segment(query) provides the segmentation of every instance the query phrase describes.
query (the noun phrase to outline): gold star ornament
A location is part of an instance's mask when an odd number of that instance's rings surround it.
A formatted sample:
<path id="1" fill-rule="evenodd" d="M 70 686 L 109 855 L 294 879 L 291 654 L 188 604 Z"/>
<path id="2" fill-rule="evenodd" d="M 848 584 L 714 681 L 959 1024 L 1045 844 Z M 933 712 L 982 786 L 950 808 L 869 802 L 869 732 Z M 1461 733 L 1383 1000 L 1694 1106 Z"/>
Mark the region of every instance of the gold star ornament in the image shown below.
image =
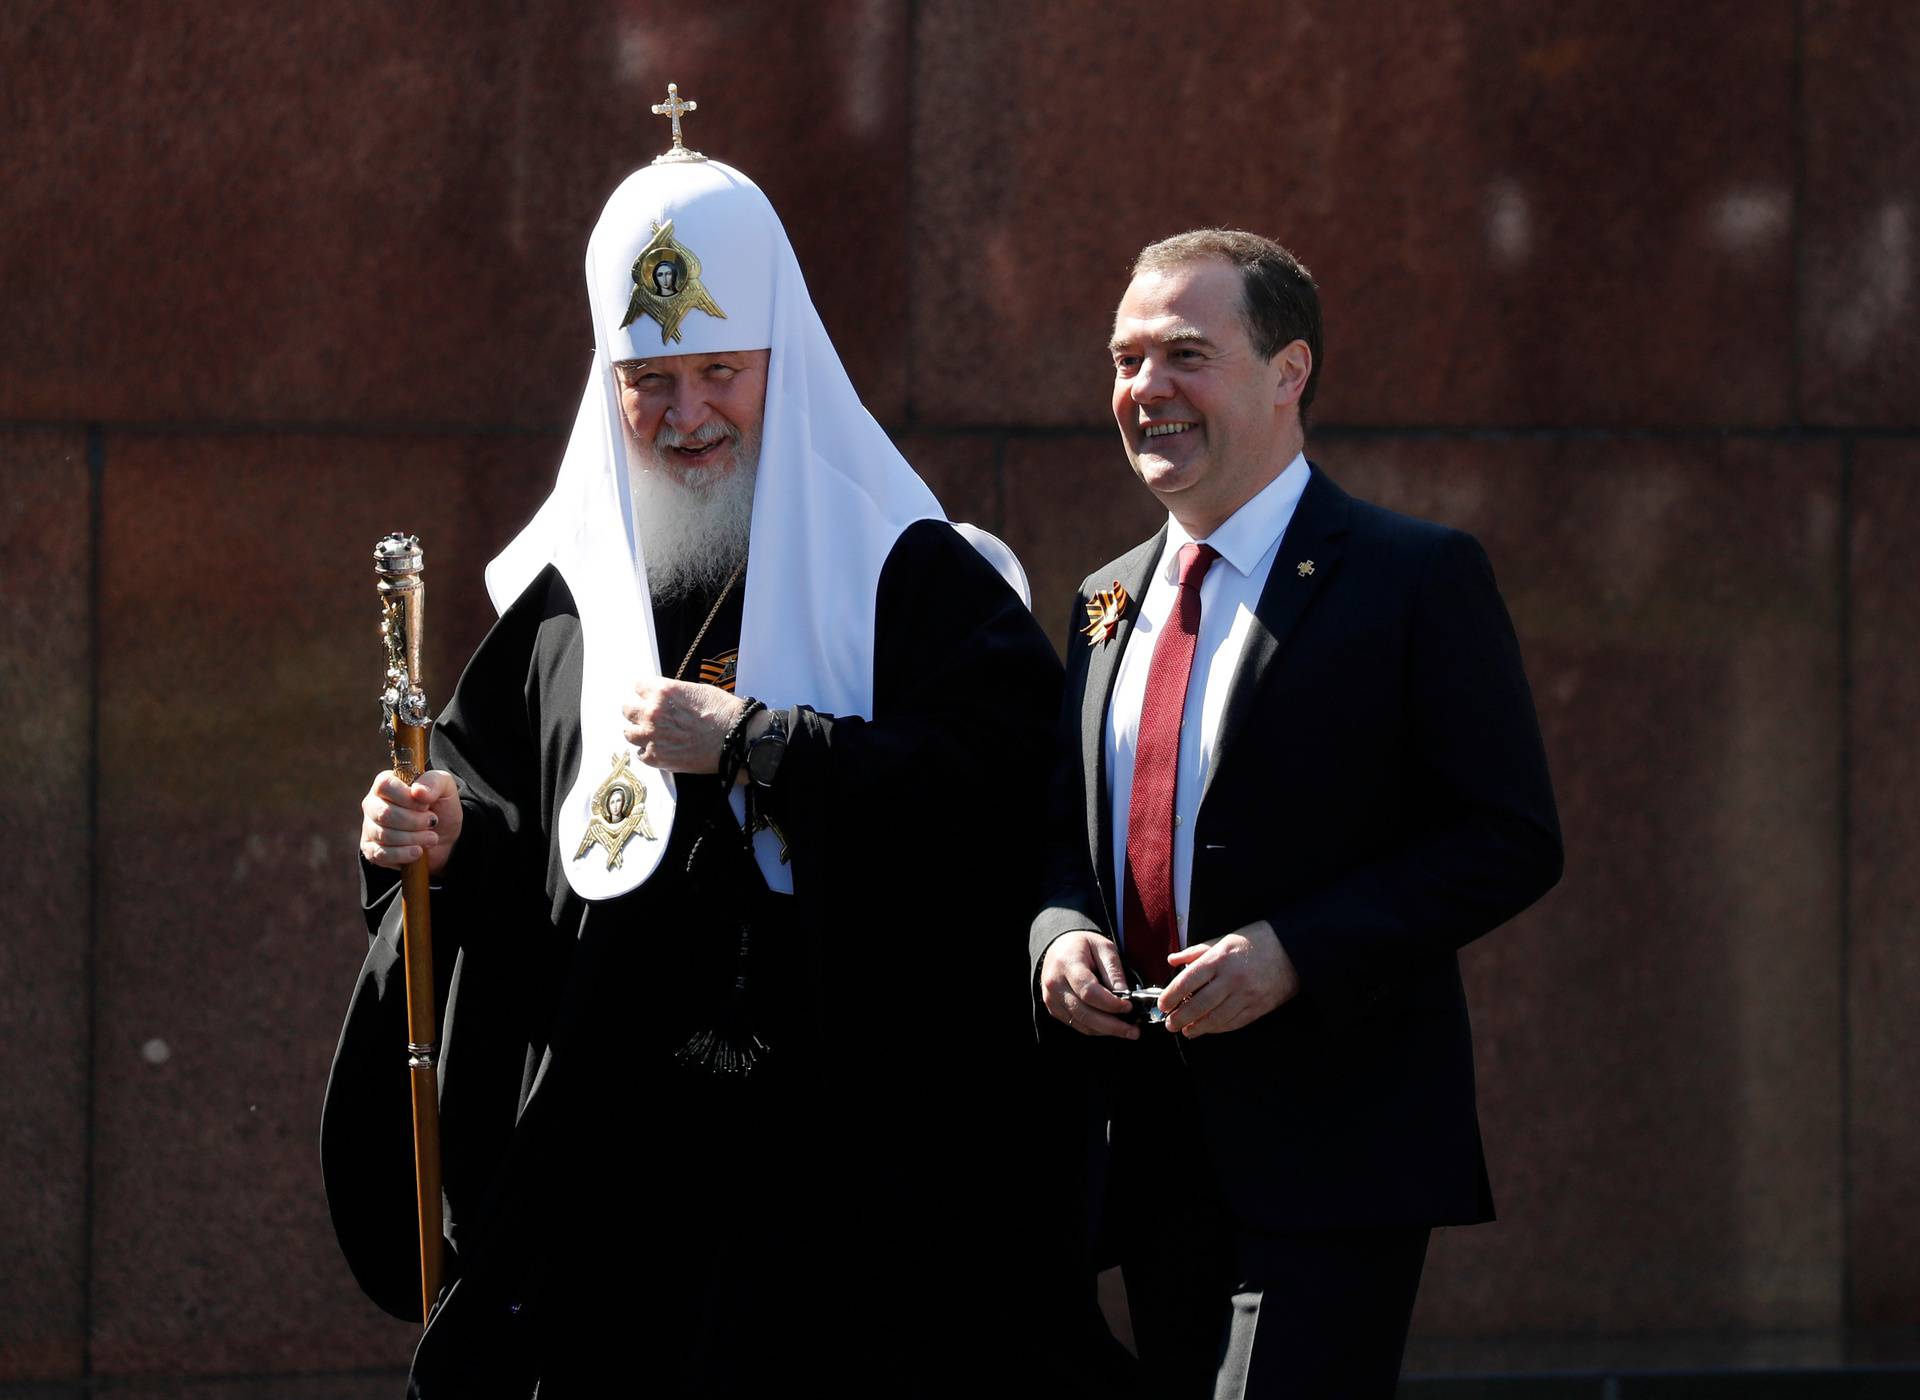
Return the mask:
<path id="1" fill-rule="evenodd" d="M 650 841 L 658 839 L 646 818 L 646 786 L 629 765 L 629 755 L 622 752 L 614 754 L 612 772 L 596 790 L 590 801 L 591 820 L 574 858 L 578 861 L 597 846 L 605 849 L 608 871 L 622 866 L 624 846 L 636 835 Z"/>
<path id="2" fill-rule="evenodd" d="M 674 238 L 672 218 L 662 224 L 655 222 L 653 236 L 633 265 L 631 273 L 634 287 L 625 319 L 619 325 L 624 330 L 644 314 L 660 323 L 663 345 L 681 339 L 680 323 L 692 311 L 700 311 L 719 319 L 726 318 L 701 281 L 699 257 Z"/>

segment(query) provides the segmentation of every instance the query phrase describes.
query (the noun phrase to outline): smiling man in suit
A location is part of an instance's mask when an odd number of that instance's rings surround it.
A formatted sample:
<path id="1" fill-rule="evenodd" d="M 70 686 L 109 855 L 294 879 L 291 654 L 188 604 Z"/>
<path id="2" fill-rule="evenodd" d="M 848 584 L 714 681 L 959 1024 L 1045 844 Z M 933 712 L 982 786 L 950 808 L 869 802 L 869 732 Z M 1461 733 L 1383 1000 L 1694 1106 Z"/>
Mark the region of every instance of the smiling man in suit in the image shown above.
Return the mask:
<path id="1" fill-rule="evenodd" d="M 1029 944 L 1044 1037 L 1081 1060 L 1089 1087 L 1093 1263 L 1122 1265 L 1140 1358 L 1155 1395 L 1391 1396 L 1432 1227 L 1491 1219 L 1457 949 L 1534 903 L 1560 876 L 1562 844 L 1538 727 L 1514 632 L 1484 553 L 1472 537 L 1350 498 L 1304 457 L 1305 421 L 1321 365 L 1321 324 L 1316 284 L 1288 250 L 1250 233 L 1200 229 L 1145 248 L 1115 316 L 1113 409 L 1132 470 L 1169 512 L 1162 531 L 1085 580 L 1073 616 L 1088 623 L 1070 655 L 1049 891 Z M 1164 988 L 1147 1011 L 1125 995 L 1143 985 Z"/>

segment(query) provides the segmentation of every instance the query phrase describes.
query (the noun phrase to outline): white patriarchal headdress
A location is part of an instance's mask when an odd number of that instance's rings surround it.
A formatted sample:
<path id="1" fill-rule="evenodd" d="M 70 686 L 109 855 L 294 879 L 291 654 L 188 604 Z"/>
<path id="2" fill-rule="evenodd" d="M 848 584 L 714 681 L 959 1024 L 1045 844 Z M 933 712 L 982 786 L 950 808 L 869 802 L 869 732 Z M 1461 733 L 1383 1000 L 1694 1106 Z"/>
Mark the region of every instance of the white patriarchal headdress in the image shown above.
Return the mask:
<path id="1" fill-rule="evenodd" d="M 553 493 L 522 533 L 488 567 L 485 578 L 494 607 L 503 613 L 548 563 L 564 576 L 578 607 L 584 638 L 580 771 L 570 778 L 556 833 L 570 885 L 587 900 L 622 895 L 648 878 L 666 848 L 675 803 L 671 776 L 642 766 L 622 735 L 621 703 L 637 680 L 662 673 L 627 476 L 628 463 L 612 364 L 619 360 L 771 348 L 737 670 L 737 689 L 775 708 L 804 703 L 826 713 L 872 717 L 875 596 L 880 571 L 902 530 L 919 519 L 945 519 L 941 506 L 858 399 L 818 316 L 779 218 L 758 186 L 725 164 L 682 156 L 635 171 L 615 190 L 589 240 L 586 273 L 595 334 L 595 358 Z M 595 801 L 624 756 L 640 782 L 647 829 L 614 851 L 595 843 Z M 961 525 L 968 538 L 1024 596 L 1024 577 L 1010 551 L 990 535 Z M 756 856 L 774 889 L 792 889 L 771 832 L 756 837 Z"/>

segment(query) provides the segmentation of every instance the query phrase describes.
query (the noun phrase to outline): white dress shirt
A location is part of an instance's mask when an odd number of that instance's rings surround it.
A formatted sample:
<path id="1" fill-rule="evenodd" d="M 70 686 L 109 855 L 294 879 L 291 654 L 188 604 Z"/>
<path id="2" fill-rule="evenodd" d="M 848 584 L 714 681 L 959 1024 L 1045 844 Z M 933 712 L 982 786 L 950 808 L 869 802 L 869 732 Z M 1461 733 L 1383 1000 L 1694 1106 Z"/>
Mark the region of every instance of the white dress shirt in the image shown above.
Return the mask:
<path id="1" fill-rule="evenodd" d="M 1281 473 L 1203 541 L 1196 541 L 1170 516 L 1165 542 L 1118 667 L 1107 714 L 1105 737 L 1112 809 L 1113 881 L 1117 921 L 1125 923 L 1125 867 L 1134 758 L 1142 701 L 1155 643 L 1175 604 L 1180 549 L 1190 542 L 1210 544 L 1219 554 L 1200 584 L 1201 616 L 1185 703 L 1176 774 L 1173 882 L 1179 946 L 1186 946 L 1195 820 L 1233 677 L 1281 539 L 1310 477 L 1306 458 L 1298 454 Z"/>

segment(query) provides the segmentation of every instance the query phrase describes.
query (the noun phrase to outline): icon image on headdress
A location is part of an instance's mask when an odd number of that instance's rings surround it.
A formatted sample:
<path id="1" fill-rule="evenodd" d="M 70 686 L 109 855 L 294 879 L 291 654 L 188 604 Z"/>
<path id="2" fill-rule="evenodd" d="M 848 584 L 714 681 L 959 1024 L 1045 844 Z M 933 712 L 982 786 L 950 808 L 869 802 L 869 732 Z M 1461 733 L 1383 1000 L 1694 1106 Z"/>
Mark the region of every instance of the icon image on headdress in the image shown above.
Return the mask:
<path id="1" fill-rule="evenodd" d="M 726 317 L 702 283 L 699 258 L 673 237 L 673 219 L 654 224 L 654 235 L 632 266 L 633 293 L 620 329 L 624 330 L 644 314 L 660 323 L 663 345 L 681 339 L 680 324 L 686 315 L 699 310 L 721 320 Z"/>
<path id="2" fill-rule="evenodd" d="M 574 859 L 581 859 L 597 845 L 607 851 L 607 870 L 622 866 L 624 846 L 636 835 L 648 840 L 657 840 L 645 814 L 646 787 L 630 766 L 628 753 L 620 752 L 613 755 L 613 770 L 596 790 L 589 802 L 590 820 Z"/>
<path id="3" fill-rule="evenodd" d="M 663 257 L 654 263 L 648 276 L 656 294 L 662 297 L 672 297 L 678 293 L 681 279 L 681 269 L 679 264 L 670 257 Z"/>

